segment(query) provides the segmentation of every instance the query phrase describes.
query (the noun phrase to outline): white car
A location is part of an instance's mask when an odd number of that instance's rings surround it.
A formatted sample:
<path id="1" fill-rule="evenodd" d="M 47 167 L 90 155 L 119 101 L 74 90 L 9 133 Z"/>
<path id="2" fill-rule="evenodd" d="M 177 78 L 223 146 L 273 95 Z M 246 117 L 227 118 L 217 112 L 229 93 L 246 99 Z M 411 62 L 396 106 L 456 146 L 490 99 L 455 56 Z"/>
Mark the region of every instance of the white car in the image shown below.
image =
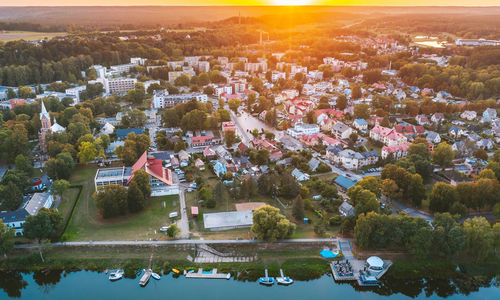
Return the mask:
<path id="1" fill-rule="evenodd" d="M 160 232 L 166 232 L 168 230 L 169 226 L 164 226 L 160 228 Z"/>

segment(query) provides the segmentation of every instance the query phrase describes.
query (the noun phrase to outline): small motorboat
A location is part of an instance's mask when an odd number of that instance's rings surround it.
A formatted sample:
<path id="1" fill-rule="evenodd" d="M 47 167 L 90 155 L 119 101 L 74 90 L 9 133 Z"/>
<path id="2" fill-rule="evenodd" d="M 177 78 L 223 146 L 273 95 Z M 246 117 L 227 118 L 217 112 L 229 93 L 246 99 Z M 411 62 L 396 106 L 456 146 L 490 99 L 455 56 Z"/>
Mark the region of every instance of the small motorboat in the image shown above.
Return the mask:
<path id="1" fill-rule="evenodd" d="M 122 270 L 117 270 L 109 273 L 109 277 L 108 277 L 110 281 L 114 281 L 118 280 L 122 278 L 124 274 L 124 271 Z"/>
<path id="2" fill-rule="evenodd" d="M 258 279 L 259 284 L 266 285 L 266 286 L 270 286 L 274 284 L 275 283 L 275 279 L 271 277 L 268 276 L 268 271 L 266 268 L 265 273 L 265 277 L 262 277 Z"/>
<path id="3" fill-rule="evenodd" d="M 284 270 L 280 269 L 280 273 L 281 277 L 277 277 L 276 280 L 278 284 L 283 285 L 289 285 L 293 283 L 293 280 L 289 277 L 284 276 L 283 271 Z"/>
<path id="4" fill-rule="evenodd" d="M 172 269 L 172 270 L 175 274 L 179 274 L 181 272 L 177 269 Z"/>
<path id="5" fill-rule="evenodd" d="M 157 280 L 160 280 L 161 276 L 159 274 L 152 272 L 151 274 L 151 278 L 152 277 Z"/>
<path id="6" fill-rule="evenodd" d="M 105 270 L 105 274 L 108 274 L 109 270 L 107 267 Z"/>

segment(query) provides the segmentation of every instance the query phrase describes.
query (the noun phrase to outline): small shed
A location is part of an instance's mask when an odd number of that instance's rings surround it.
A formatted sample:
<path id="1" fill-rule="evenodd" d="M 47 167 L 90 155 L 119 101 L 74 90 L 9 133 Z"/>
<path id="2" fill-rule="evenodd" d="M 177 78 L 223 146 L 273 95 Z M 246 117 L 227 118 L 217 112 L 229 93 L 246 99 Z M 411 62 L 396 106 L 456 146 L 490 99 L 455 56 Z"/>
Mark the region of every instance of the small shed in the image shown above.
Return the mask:
<path id="1" fill-rule="evenodd" d="M 199 213 L 199 211 L 197 206 L 191 206 L 191 213 L 192 217 L 198 217 Z"/>

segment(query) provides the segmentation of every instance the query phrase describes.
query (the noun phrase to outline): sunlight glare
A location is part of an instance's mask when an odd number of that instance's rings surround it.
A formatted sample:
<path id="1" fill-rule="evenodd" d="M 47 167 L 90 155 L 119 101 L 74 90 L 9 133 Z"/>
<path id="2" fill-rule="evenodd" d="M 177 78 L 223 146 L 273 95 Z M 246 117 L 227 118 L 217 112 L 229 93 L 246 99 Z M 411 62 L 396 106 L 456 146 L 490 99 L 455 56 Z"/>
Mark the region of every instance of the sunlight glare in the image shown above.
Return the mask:
<path id="1" fill-rule="evenodd" d="M 307 5 L 311 4 L 312 0 L 272 0 L 272 1 L 274 5 L 285 6 L 292 6 Z"/>

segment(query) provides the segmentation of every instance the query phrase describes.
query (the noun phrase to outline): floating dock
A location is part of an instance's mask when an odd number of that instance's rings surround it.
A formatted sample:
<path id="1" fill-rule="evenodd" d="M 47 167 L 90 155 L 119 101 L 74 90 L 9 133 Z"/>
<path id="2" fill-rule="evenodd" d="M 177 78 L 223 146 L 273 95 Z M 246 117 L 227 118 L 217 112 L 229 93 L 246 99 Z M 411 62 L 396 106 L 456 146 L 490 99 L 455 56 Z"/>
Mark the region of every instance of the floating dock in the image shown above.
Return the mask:
<path id="1" fill-rule="evenodd" d="M 211 271 L 204 271 L 200 268 L 199 267 L 198 272 L 194 272 L 188 273 L 185 274 L 186 278 L 190 278 L 209 279 L 228 279 L 232 276 L 231 275 L 230 273 L 217 273 L 217 269 L 216 268 Z"/>
<path id="2" fill-rule="evenodd" d="M 140 286 L 145 286 L 149 281 L 152 274 L 152 273 L 151 269 L 150 269 L 146 270 L 146 271 L 141 278 L 139 282 Z"/>

